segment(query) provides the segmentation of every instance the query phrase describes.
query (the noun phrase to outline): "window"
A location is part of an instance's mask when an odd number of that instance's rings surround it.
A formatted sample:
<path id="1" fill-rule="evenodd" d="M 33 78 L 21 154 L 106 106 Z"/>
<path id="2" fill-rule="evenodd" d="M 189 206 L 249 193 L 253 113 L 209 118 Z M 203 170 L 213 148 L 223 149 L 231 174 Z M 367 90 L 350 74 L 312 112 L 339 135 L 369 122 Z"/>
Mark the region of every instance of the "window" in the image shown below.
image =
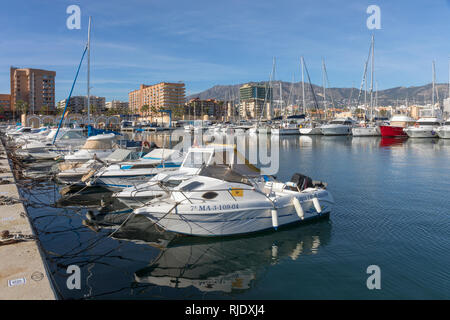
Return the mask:
<path id="1" fill-rule="evenodd" d="M 217 197 L 218 195 L 219 194 L 213 191 L 211 191 L 204 193 L 202 196 L 202 198 L 210 200 L 211 199 L 213 199 Z"/>

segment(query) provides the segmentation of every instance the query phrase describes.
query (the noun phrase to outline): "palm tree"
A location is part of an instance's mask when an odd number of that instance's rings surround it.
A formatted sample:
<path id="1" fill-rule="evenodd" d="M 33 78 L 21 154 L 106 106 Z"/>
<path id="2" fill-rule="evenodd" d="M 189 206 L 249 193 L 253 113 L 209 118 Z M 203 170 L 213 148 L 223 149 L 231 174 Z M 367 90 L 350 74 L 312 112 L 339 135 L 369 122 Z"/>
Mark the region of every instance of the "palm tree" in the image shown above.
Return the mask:
<path id="1" fill-rule="evenodd" d="M 49 109 L 48 105 L 44 105 L 40 108 L 42 109 L 40 110 L 42 114 L 48 115 Z"/>
<path id="2" fill-rule="evenodd" d="M 16 112 L 23 113 L 21 114 L 26 114 L 28 111 L 29 106 L 27 102 L 25 102 L 22 100 L 17 100 L 15 104 L 15 108 Z"/>

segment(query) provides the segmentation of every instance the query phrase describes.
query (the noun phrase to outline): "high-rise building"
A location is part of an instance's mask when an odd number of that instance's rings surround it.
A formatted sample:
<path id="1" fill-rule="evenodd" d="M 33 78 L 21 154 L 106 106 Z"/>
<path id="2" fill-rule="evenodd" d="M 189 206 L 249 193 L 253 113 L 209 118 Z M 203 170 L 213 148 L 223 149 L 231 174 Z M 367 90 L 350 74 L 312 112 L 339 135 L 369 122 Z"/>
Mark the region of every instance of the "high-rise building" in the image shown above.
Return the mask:
<path id="1" fill-rule="evenodd" d="M 250 84 L 244 84 L 240 89 L 240 111 L 239 109 L 240 116 L 246 119 L 255 119 L 260 117 L 267 118 L 267 119 L 271 118 L 271 111 L 272 89 L 264 85 Z"/>
<path id="2" fill-rule="evenodd" d="M 11 112 L 11 95 L 9 94 L 0 94 L 0 114 L 2 114 L 3 115 Z"/>
<path id="3" fill-rule="evenodd" d="M 87 113 L 87 96 L 72 96 L 69 101 L 67 109 L 70 113 Z M 105 97 L 90 96 L 90 101 L 91 113 L 101 113 L 106 110 Z M 64 108 L 66 104 L 67 98 L 58 102 L 58 108 Z"/>
<path id="4" fill-rule="evenodd" d="M 129 106 L 130 112 L 144 116 L 150 115 L 153 110 L 182 110 L 185 100 L 185 87 L 184 83 L 174 83 L 162 82 L 154 85 L 147 85 L 141 84 L 139 89 L 129 93 Z M 142 110 L 142 106 L 148 106 L 147 110 Z"/>
<path id="5" fill-rule="evenodd" d="M 194 119 L 202 117 L 206 115 L 213 118 L 217 120 L 223 120 L 227 114 L 227 110 L 224 102 L 214 99 L 210 99 L 202 100 L 198 98 L 193 98 L 186 103 L 186 107 L 184 112 L 185 116 L 190 117 Z"/>
<path id="6" fill-rule="evenodd" d="M 125 102 L 117 100 L 114 100 L 106 102 L 105 106 L 107 110 L 114 110 L 118 112 L 119 113 L 123 113 L 128 110 L 129 104 L 128 102 Z"/>
<path id="7" fill-rule="evenodd" d="M 34 114 L 38 113 L 44 108 L 51 112 L 55 110 L 55 81 L 56 71 L 51 71 L 38 69 L 24 68 L 18 68 L 10 67 L 10 74 L 11 96 L 11 108 L 15 111 L 15 103 L 20 100 L 28 104 L 28 112 Z"/>

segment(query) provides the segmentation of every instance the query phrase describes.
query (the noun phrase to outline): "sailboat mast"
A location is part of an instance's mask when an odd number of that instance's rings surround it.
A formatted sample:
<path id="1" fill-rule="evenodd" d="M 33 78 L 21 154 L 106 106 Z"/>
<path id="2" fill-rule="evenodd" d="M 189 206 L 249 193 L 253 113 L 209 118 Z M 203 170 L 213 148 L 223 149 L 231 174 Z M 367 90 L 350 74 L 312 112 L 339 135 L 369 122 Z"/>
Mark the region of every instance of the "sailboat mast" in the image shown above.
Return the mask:
<path id="1" fill-rule="evenodd" d="M 434 117 L 434 113 L 435 97 L 435 62 L 433 59 L 432 64 L 432 117 Z"/>
<path id="2" fill-rule="evenodd" d="M 325 71 L 325 65 L 323 57 L 322 60 L 322 75 L 323 93 L 323 100 L 325 115 L 325 119 L 327 119 L 327 114 L 328 114 L 327 110 L 326 99 L 326 88 Z"/>
<path id="3" fill-rule="evenodd" d="M 302 84 L 302 95 L 303 111 L 306 115 L 306 111 L 305 94 L 304 77 L 304 66 L 303 55 L 301 58 L 301 66 Z M 450 81 L 449 83 L 449 94 L 450 92 Z"/>
<path id="4" fill-rule="evenodd" d="M 89 126 L 91 124 L 90 115 L 90 41 L 91 21 L 91 17 L 89 17 L 88 33 L 87 52 L 87 102 L 88 108 L 87 106 L 88 118 L 88 122 Z"/>
<path id="5" fill-rule="evenodd" d="M 370 116 L 370 121 L 373 121 L 373 91 L 374 85 L 373 87 L 374 81 L 374 35 L 372 35 L 372 43 L 371 63 L 371 78 L 370 97 L 370 103 L 371 107 Z"/>

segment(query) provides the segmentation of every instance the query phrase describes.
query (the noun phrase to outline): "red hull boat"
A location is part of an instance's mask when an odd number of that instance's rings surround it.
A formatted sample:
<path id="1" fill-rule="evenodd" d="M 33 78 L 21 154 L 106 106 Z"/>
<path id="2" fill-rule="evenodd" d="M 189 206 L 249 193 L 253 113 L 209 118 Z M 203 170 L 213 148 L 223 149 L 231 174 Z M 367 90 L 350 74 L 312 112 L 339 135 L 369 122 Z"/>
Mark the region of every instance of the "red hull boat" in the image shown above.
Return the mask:
<path id="1" fill-rule="evenodd" d="M 382 138 L 383 137 L 407 137 L 407 134 L 403 131 L 404 127 L 396 126 L 392 126 L 386 125 L 384 126 L 380 126 L 380 130 Z"/>

